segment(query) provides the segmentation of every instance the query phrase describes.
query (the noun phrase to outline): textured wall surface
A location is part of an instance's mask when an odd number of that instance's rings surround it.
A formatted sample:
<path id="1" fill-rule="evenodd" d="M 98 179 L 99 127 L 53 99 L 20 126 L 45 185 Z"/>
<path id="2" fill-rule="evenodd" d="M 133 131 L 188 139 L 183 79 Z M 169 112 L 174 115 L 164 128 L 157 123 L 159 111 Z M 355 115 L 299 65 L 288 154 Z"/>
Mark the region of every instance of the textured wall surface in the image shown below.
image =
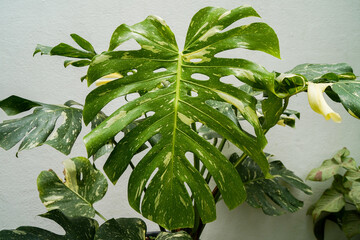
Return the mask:
<path id="1" fill-rule="evenodd" d="M 59 104 L 71 99 L 82 103 L 89 90 L 86 85 L 79 80 L 84 74 L 84 69 L 62 68 L 63 59 L 59 57 L 37 56 L 33 59 L 32 54 L 37 43 L 52 46 L 60 42 L 72 43 L 69 34 L 76 33 L 90 41 L 98 52 L 106 50 L 113 30 L 122 23 L 133 24 L 143 20 L 147 15 L 154 14 L 163 17 L 176 35 L 179 46 L 183 45 L 187 28 L 191 18 L 196 11 L 205 6 L 219 6 L 230 9 L 243 4 L 251 4 L 258 12 L 264 21 L 274 28 L 279 37 L 282 60 L 260 53 L 251 53 L 243 51 L 236 51 L 228 55 L 247 58 L 265 66 L 268 70 L 285 71 L 301 63 L 332 63 L 345 62 L 353 66 L 355 73 L 360 74 L 360 0 L 339 1 L 335 0 L 276 0 L 236 1 L 226 0 L 198 1 L 134 0 L 70 1 L 30 0 L 24 1 L 0 0 L 0 100 L 12 94 L 40 102 Z M 347 114 L 340 105 L 330 105 L 343 116 L 343 122 L 339 124 L 324 120 L 322 116 L 311 111 L 305 93 L 292 98 L 288 108 L 301 111 L 301 118 L 294 129 L 277 126 L 268 133 L 268 144 L 265 150 L 273 154 L 298 175 L 304 179 L 309 171 L 344 146 L 349 147 L 353 157 L 360 161 L 360 122 Z M 46 212 L 38 197 L 36 186 L 37 175 L 43 170 L 54 169 L 60 176 L 62 171 L 62 163 L 67 157 L 47 146 L 21 152 L 19 158 L 15 158 L 16 148 L 6 152 L 0 148 L 0 228 L 15 228 L 21 225 L 30 225 L 44 227 L 49 226 L 59 232 L 55 225 L 35 215 Z M 313 196 L 297 195 L 305 201 L 304 209 L 293 214 L 289 214 L 278 217 L 269 217 L 262 214 L 261 210 L 252 209 L 245 204 L 230 212 L 222 202 L 218 206 L 218 219 L 206 227 L 202 240 L 227 239 L 240 239 L 255 240 L 259 239 L 294 240 L 313 239 L 311 218 L 306 215 L 306 210 L 317 198 L 326 186 L 310 183 L 314 191 Z M 103 201 L 94 205 L 108 218 L 115 217 L 140 216 L 128 206 L 126 193 L 127 178 L 123 176 L 115 187 L 111 186 Z M 80 137 L 71 156 L 85 156 L 85 149 Z M 335 225 L 328 224 L 332 233 L 327 239 L 345 239 Z M 149 230 L 157 230 L 156 225 L 149 223 Z M 5 113 L 0 112 L 0 121 L 6 118 Z"/>

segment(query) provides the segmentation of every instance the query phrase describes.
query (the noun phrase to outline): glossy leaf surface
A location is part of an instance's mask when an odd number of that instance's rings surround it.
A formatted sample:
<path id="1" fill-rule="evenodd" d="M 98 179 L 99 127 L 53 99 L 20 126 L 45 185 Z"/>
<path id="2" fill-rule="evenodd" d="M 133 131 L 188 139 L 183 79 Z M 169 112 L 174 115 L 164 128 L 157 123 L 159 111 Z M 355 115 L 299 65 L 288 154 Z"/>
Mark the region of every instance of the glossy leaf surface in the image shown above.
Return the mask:
<path id="1" fill-rule="evenodd" d="M 94 240 L 145 240 L 146 225 L 141 219 L 135 218 L 119 218 L 117 219 L 111 219 L 102 224 L 97 231 Z"/>
<path id="2" fill-rule="evenodd" d="M 95 220 L 87 218 L 81 217 L 68 217 L 63 214 L 58 210 L 54 210 L 39 216 L 50 219 L 54 221 L 60 225 L 65 231 L 65 235 L 59 235 L 43 229 L 35 227 L 31 227 L 27 226 L 20 227 L 14 230 L 4 230 L 0 231 L 0 239 L 3 240 L 43 240 L 93 240 L 95 235 L 96 229 L 98 228 L 98 224 Z"/>
<path id="3" fill-rule="evenodd" d="M 162 232 L 157 236 L 155 240 L 190 240 L 192 239 L 190 235 L 187 233 L 183 231 L 181 231 L 179 232 L 172 233 L 168 232 Z"/>
<path id="4" fill-rule="evenodd" d="M 359 96 L 360 92 L 360 82 L 353 73 L 353 69 L 348 65 L 344 63 L 340 63 L 338 64 L 302 64 L 289 71 L 289 73 L 296 74 L 300 74 L 306 77 L 307 81 L 310 81 L 316 83 L 331 83 L 330 87 L 326 91 L 329 97 L 335 101 L 341 102 L 344 107 L 353 117 L 360 118 L 360 100 Z"/>
<path id="5" fill-rule="evenodd" d="M 274 161 L 270 162 L 270 172 L 274 178 L 270 179 L 266 179 L 260 169 L 251 158 L 246 158 L 237 168 L 241 176 L 246 188 L 247 194 L 246 202 L 251 206 L 257 208 L 262 208 L 263 212 L 268 215 L 280 215 L 286 212 L 294 212 L 298 210 L 303 206 L 303 202 L 297 199 L 290 191 L 289 186 L 297 189 L 307 194 L 311 194 L 312 192 L 310 187 L 305 184 L 302 180 L 289 170 L 279 161 Z M 232 162 L 238 158 L 238 157 L 235 153 L 231 157 Z"/>
<path id="6" fill-rule="evenodd" d="M 65 214 L 72 217 L 77 216 L 94 217 L 95 213 L 95 210 L 92 205 L 103 198 L 107 190 L 107 180 L 100 171 L 94 169 L 88 159 L 80 157 L 69 159 L 64 161 L 65 171 L 64 169 L 65 178 L 64 182 L 58 177 L 54 171 L 50 170 L 41 172 L 38 178 L 37 182 L 40 199 L 49 211 L 55 209 L 60 209 Z"/>
<path id="7" fill-rule="evenodd" d="M 132 26 L 123 24 L 116 29 L 111 39 L 109 50 L 95 57 L 89 67 L 87 77 L 89 86 L 103 76 L 116 75 L 118 78 L 98 87 L 87 96 L 84 111 L 84 122 L 89 123 L 103 107 L 116 98 L 137 92 L 141 96 L 122 106 L 84 138 L 88 153 L 92 155 L 124 128 L 147 112 L 155 112 L 152 116 L 148 117 L 121 139 L 104 165 L 104 169 L 111 181 L 115 183 L 126 169 L 137 150 L 153 136 L 159 134 L 161 138 L 138 164 L 130 177 L 128 192 L 130 205 L 146 217 L 169 229 L 193 226 L 194 218 L 193 203 L 186 189 L 187 184 L 198 207 L 200 216 L 204 223 L 215 220 L 215 204 L 209 188 L 203 178 L 186 157 L 184 153 L 191 152 L 199 158 L 213 177 L 228 207 L 233 209 L 246 199 L 246 193 L 240 177 L 231 164 L 218 150 L 200 136 L 189 126 L 196 121 L 210 128 L 253 157 L 263 172 L 268 177 L 269 166 L 262 150 L 266 143 L 265 137 L 256 113 L 256 99 L 245 92 L 220 81 L 221 76 L 235 75 L 240 81 L 265 87 L 273 84 L 274 75 L 255 63 L 242 59 L 232 59 L 214 58 L 215 54 L 232 48 L 242 48 L 261 51 L 279 57 L 278 40 L 273 30 L 263 22 L 227 29 L 232 23 L 246 17 L 259 17 L 251 7 L 244 6 L 229 11 L 225 9 L 208 7 L 201 10 L 193 17 L 187 34 L 184 51 L 179 52 L 174 36 L 166 23 L 160 17 L 150 16 L 145 20 Z M 226 116 L 208 104 L 209 100 L 231 104 L 254 129 L 255 134 L 248 133 Z M 117 51 L 116 48 L 129 39 L 135 39 L 141 46 L 141 50 L 127 51 Z M 144 189 L 147 182 L 149 184 L 142 200 Z"/>
<path id="8" fill-rule="evenodd" d="M 46 143 L 66 155 L 70 153 L 71 149 L 81 130 L 82 124 L 82 110 L 70 106 L 74 103 L 71 101 L 62 105 L 52 105 L 35 102 L 15 96 L 8 97 L 0 102 L 0 108 L 10 115 L 17 114 L 34 108 L 32 113 L 24 117 L 5 121 L 0 124 L 0 147 L 7 150 L 15 146 L 17 143 L 21 142 L 18 152 L 25 149 L 30 149 Z"/>

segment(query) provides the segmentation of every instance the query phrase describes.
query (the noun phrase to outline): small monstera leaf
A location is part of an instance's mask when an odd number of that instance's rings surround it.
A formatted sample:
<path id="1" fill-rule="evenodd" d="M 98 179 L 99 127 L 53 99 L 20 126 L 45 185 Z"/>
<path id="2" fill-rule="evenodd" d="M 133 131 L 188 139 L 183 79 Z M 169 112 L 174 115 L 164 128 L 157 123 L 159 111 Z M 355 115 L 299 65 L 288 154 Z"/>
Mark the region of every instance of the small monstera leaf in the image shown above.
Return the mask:
<path id="1" fill-rule="evenodd" d="M 237 168 L 241 176 L 246 188 L 247 194 L 246 202 L 251 206 L 257 208 L 262 208 L 263 212 L 268 215 L 279 215 L 283 214 L 287 211 L 290 212 L 294 212 L 298 210 L 303 206 L 303 202 L 293 196 L 288 188 L 289 185 L 307 194 L 312 194 L 311 188 L 305 184 L 302 180 L 289 170 L 279 161 L 274 161 L 270 162 L 270 172 L 274 178 L 270 179 L 266 179 L 260 169 L 251 158 L 248 157 L 243 161 L 241 163 Z M 230 159 L 231 161 L 235 161 L 239 158 L 237 154 L 233 154 Z"/>
<path id="2" fill-rule="evenodd" d="M 154 135 L 162 136 L 159 140 L 138 164 L 130 177 L 128 192 L 130 205 L 146 217 L 169 229 L 193 226 L 194 216 L 193 201 L 186 188 L 188 185 L 203 222 L 209 222 L 215 219 L 215 204 L 210 189 L 201 175 L 184 155 L 188 152 L 195 154 L 202 162 L 213 177 L 228 207 L 232 209 L 244 201 L 246 194 L 241 179 L 233 166 L 218 150 L 190 127 L 196 122 L 205 125 L 234 144 L 252 157 L 260 167 L 264 174 L 268 177 L 269 166 L 262 149 L 267 143 L 256 113 L 256 98 L 245 92 L 221 81 L 222 77 L 233 75 L 243 82 L 262 88 L 273 88 L 274 75 L 255 63 L 242 59 L 218 58 L 214 55 L 228 49 L 241 48 L 262 51 L 279 58 L 279 49 L 277 36 L 271 28 L 264 23 L 256 23 L 228 29 L 231 24 L 246 17 L 258 17 L 257 13 L 249 6 L 243 6 L 229 11 L 222 8 L 207 7 L 199 11 L 191 21 L 183 52 L 179 51 L 173 34 L 167 24 L 160 17 L 150 16 L 145 20 L 132 26 L 123 24 L 116 29 L 111 39 L 109 50 L 93 58 L 87 73 L 89 85 L 103 77 L 114 76 L 119 77 L 95 89 L 87 96 L 84 108 L 84 120 L 87 125 L 102 108 L 114 99 L 132 93 L 139 93 L 140 97 L 120 107 L 88 135 L 84 139 L 89 156 L 93 154 L 124 128 L 147 112 L 154 112 L 120 140 L 104 165 L 104 170 L 112 182 L 116 183 L 139 148 Z M 209 104 L 209 100 L 220 101 L 231 105 L 253 126 L 255 134 L 246 132 L 230 119 Z M 141 46 L 141 50 L 127 51 L 115 50 L 128 39 L 135 39 Z"/>
<path id="3" fill-rule="evenodd" d="M 59 235 L 43 229 L 35 227 L 26 226 L 20 227 L 14 230 L 4 230 L 0 231 L 0 239 L 3 240 L 42 240 L 46 240 L 50 239 L 55 240 L 93 240 L 97 229 L 98 225 L 97 221 L 89 218 L 81 217 L 68 217 L 66 216 L 58 210 L 54 210 L 39 216 L 50 219 L 54 221 L 60 225 L 65 231 L 65 235 Z"/>
<path id="4" fill-rule="evenodd" d="M 69 101 L 63 105 L 56 105 L 44 104 L 39 102 L 35 102 L 16 96 L 10 96 L 0 102 L 0 107 L 9 115 L 13 115 L 24 112 L 33 108 L 35 109 L 32 113 L 22 118 L 7 120 L 0 124 L 0 145 L 3 149 L 8 150 L 14 146 L 19 142 L 21 142 L 18 151 L 19 152 L 25 149 L 29 149 L 46 144 L 67 155 L 69 154 L 82 128 L 82 110 L 71 106 L 78 103 L 71 101 Z"/>
<path id="5" fill-rule="evenodd" d="M 116 219 L 111 219 L 102 224 L 97 231 L 94 240 L 132 240 L 145 240 L 146 229 L 147 229 L 145 222 L 140 219 L 136 218 L 120 218 Z"/>
<path id="6" fill-rule="evenodd" d="M 64 173 L 65 175 L 65 180 L 64 182 L 58 177 L 54 171 L 50 170 L 41 172 L 38 178 L 37 182 L 39 194 L 41 200 L 48 210 L 59 209 L 65 214 L 72 217 L 75 216 L 94 217 L 95 213 L 95 210 L 92 205 L 103 198 L 107 190 L 107 180 L 100 171 L 94 169 L 92 165 L 88 159 L 81 157 L 66 159 L 63 163 L 65 167 Z"/>
<path id="7" fill-rule="evenodd" d="M 293 69 L 287 72 L 293 74 L 300 74 L 305 77 L 307 81 L 312 82 L 316 84 L 327 84 L 327 88 L 326 88 L 325 92 L 333 101 L 341 102 L 344 107 L 353 117 L 360 118 L 360 102 L 359 98 L 360 90 L 360 82 L 353 73 L 353 69 L 348 65 L 344 63 L 337 64 L 302 64 L 297 66 Z"/>
<path id="8" fill-rule="evenodd" d="M 183 231 L 178 232 L 173 233 L 167 232 L 162 232 L 157 236 L 155 240 L 192 240 L 192 237 L 187 233 Z"/>

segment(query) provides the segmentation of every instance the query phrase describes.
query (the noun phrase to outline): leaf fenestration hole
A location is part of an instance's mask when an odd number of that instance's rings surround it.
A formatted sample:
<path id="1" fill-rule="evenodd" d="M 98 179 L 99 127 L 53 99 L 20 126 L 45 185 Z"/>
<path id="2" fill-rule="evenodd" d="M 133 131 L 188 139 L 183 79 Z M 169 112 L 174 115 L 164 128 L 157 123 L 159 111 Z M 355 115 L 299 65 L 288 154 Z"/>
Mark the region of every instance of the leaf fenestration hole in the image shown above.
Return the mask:
<path id="1" fill-rule="evenodd" d="M 145 117 L 149 117 L 154 115 L 156 113 L 153 111 L 149 111 L 144 114 L 145 115 L 147 116 Z"/>
<path id="2" fill-rule="evenodd" d="M 195 73 L 191 75 L 191 79 L 192 78 L 196 80 L 206 81 L 210 79 L 210 77 L 204 74 L 199 73 Z"/>
<path id="3" fill-rule="evenodd" d="M 197 95 L 199 94 L 195 91 L 191 90 L 188 94 L 188 96 L 195 97 L 199 96 Z"/>
<path id="4" fill-rule="evenodd" d="M 244 83 L 239 80 L 233 75 L 230 75 L 222 77 L 218 80 L 220 80 L 220 82 L 231 85 L 238 88 L 239 87 L 244 84 Z"/>
<path id="5" fill-rule="evenodd" d="M 156 69 L 152 72 L 157 73 L 167 71 L 167 69 L 163 67 L 161 68 Z"/>
<path id="6" fill-rule="evenodd" d="M 79 181 L 82 181 L 83 179 L 83 174 L 84 173 L 80 172 Z"/>
<path id="7" fill-rule="evenodd" d="M 202 61 L 204 59 L 198 58 L 194 58 L 196 59 L 190 59 L 190 62 L 198 63 Z"/>
<path id="8" fill-rule="evenodd" d="M 131 93 L 127 95 L 126 94 L 125 100 L 129 102 L 134 100 L 139 97 L 139 94 L 137 93 Z"/>

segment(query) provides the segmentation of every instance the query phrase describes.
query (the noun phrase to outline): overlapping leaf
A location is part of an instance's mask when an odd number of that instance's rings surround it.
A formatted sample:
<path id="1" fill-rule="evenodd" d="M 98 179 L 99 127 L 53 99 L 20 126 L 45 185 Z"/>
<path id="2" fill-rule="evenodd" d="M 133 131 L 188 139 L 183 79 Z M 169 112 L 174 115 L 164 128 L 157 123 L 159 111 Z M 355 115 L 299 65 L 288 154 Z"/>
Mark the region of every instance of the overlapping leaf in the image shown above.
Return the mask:
<path id="1" fill-rule="evenodd" d="M 237 168 L 241 176 L 246 188 L 247 194 L 246 202 L 251 206 L 257 208 L 262 208 L 263 212 L 268 215 L 280 215 L 286 212 L 294 212 L 298 210 L 303 206 L 303 202 L 294 197 L 288 188 L 290 186 L 299 190 L 307 194 L 311 194 L 312 192 L 310 187 L 305 184 L 302 180 L 289 170 L 279 161 L 274 161 L 270 162 L 270 173 L 275 177 L 271 179 L 266 179 L 260 169 L 251 158 L 246 158 Z M 235 162 L 238 157 L 237 154 L 233 154 L 230 160 Z M 287 187 L 284 183 L 288 183 Z"/>
<path id="2" fill-rule="evenodd" d="M 146 226 L 145 222 L 140 219 L 136 218 L 119 218 L 117 219 L 111 219 L 102 224 L 97 231 L 94 240 L 132 240 L 145 240 Z"/>
<path id="3" fill-rule="evenodd" d="M 53 210 L 39 216 L 50 219 L 59 224 L 65 230 L 65 235 L 61 235 L 53 233 L 47 230 L 35 227 L 23 226 L 13 230 L 4 230 L 0 231 L 0 240 L 50 240 L 48 239 L 55 240 L 145 240 L 146 224 L 141 219 L 133 218 L 121 218 L 108 220 L 99 227 L 98 222 L 93 219 L 85 217 L 68 217 L 58 210 Z"/>
<path id="4" fill-rule="evenodd" d="M 300 74 L 306 77 L 307 81 L 310 81 L 316 83 L 332 83 L 325 91 L 330 98 L 335 101 L 341 102 L 345 109 L 353 116 L 360 119 L 360 100 L 359 96 L 360 92 L 360 81 L 356 77 L 353 72 L 352 68 L 348 65 L 344 63 L 338 64 L 302 64 L 297 66 L 288 72 L 292 74 Z"/>
<path id="5" fill-rule="evenodd" d="M 74 218 L 66 216 L 58 210 L 54 210 L 39 216 L 50 219 L 54 221 L 60 225 L 65 231 L 65 235 L 59 235 L 43 229 L 35 227 L 31 227 L 27 226 L 20 227 L 14 230 L 4 230 L 0 231 L 0 239 L 3 240 L 35 240 L 33 239 L 42 240 L 46 240 L 50 239 L 55 240 L 93 240 L 97 229 L 98 225 L 97 221 L 89 218 L 81 217 L 74 217 Z"/>
<path id="6" fill-rule="evenodd" d="M 148 218 L 169 229 L 193 226 L 194 212 L 191 199 L 186 189 L 188 185 L 204 223 L 215 219 L 215 204 L 208 186 L 202 177 L 185 156 L 185 152 L 191 152 L 199 158 L 213 177 L 221 192 L 225 202 L 229 208 L 234 208 L 246 199 L 245 189 L 237 172 L 222 154 L 190 128 L 191 123 L 198 122 L 212 129 L 251 156 L 261 168 L 264 174 L 268 176 L 269 167 L 262 149 L 267 142 L 256 114 L 256 98 L 230 85 L 220 82 L 221 78 L 232 74 L 240 80 L 255 86 L 273 88 L 274 74 L 266 71 L 263 67 L 243 59 L 225 59 L 213 57 L 218 53 L 228 49 L 239 48 L 262 51 L 279 57 L 278 40 L 273 30 L 265 23 L 255 23 L 227 30 L 231 24 L 245 17 L 259 17 L 251 7 L 243 6 L 230 11 L 220 8 L 207 7 L 201 10 L 193 17 L 187 34 L 184 52 L 179 52 L 173 33 L 162 19 L 152 16 L 134 26 L 122 25 L 116 29 L 111 39 L 109 51 L 96 56 L 91 62 L 88 72 L 88 85 L 105 76 L 114 73 L 122 77 L 97 88 L 88 95 L 84 109 L 84 123 L 89 123 L 101 109 L 113 99 L 132 93 L 141 93 L 141 96 L 121 107 L 89 134 L 84 138 L 89 156 L 93 154 L 120 131 L 136 119 L 150 111 L 156 113 L 143 121 L 121 139 L 105 164 L 104 169 L 111 181 L 115 183 L 125 170 L 136 151 L 151 137 L 157 134 L 161 134 L 161 139 L 138 164 L 130 177 L 129 186 L 129 201 L 131 206 Z M 255 136 L 244 131 L 227 117 L 207 104 L 208 99 L 232 104 L 254 128 Z M 117 46 L 130 39 L 135 39 L 141 46 L 141 50 L 133 51 L 116 51 Z M 142 202 L 140 200 L 145 187 L 149 183 Z M 149 180 L 154 171 L 153 179 Z"/>
<path id="7" fill-rule="evenodd" d="M 172 233 L 168 232 L 161 232 L 157 237 L 155 240 L 190 240 L 192 239 L 190 235 L 187 233 L 183 231 L 181 231 L 179 232 Z"/>
<path id="8" fill-rule="evenodd" d="M 0 101 L 0 107 L 9 115 L 14 115 L 34 108 L 33 113 L 21 118 L 11 120 L 7 120 L 0 124 L 0 147 L 6 150 L 11 148 L 21 141 L 18 152 L 25 149 L 30 149 L 44 144 L 48 144 L 64 154 L 69 154 L 74 143 L 81 130 L 82 124 L 82 110 L 71 106 L 75 103 L 73 101 L 69 101 L 63 105 L 52 105 L 35 102 L 15 96 L 12 96 L 8 98 Z"/>
<path id="9" fill-rule="evenodd" d="M 102 199 L 107 190 L 107 180 L 100 171 L 94 169 L 88 159 L 80 157 L 64 160 L 65 171 L 64 169 L 65 178 L 64 182 L 58 177 L 54 171 L 50 170 L 41 172 L 38 178 L 37 182 L 39 194 L 41 200 L 48 210 L 59 209 L 68 216 L 75 216 L 94 217 L 95 213 L 93 206 L 94 203 Z"/>

